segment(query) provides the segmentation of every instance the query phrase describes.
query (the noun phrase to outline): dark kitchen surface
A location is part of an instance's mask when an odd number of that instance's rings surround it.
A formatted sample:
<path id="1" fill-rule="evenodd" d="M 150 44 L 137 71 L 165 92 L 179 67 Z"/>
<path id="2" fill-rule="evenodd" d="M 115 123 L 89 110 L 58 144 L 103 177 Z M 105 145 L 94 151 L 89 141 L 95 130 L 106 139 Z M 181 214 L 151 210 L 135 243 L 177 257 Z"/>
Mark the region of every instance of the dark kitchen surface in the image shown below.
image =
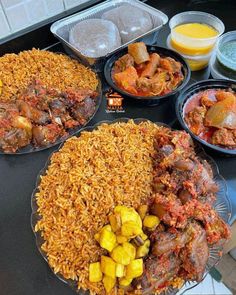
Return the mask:
<path id="1" fill-rule="evenodd" d="M 0 155 L 0 295 L 69 295 L 75 294 L 67 285 L 62 282 L 53 274 L 37 249 L 34 236 L 31 229 L 30 222 L 31 209 L 30 202 L 37 175 L 44 165 L 48 157 L 57 147 L 40 152 L 21 156 L 8 156 Z M 221 18 L 225 24 L 226 31 L 235 30 L 236 25 L 235 21 L 236 1 L 217 1 L 213 0 L 207 1 L 202 0 L 180 1 L 153 0 L 146 2 L 161 10 L 170 17 L 179 12 L 186 10 L 199 10 L 211 13 Z M 165 104 L 154 107 L 137 106 L 128 101 L 124 106 L 124 113 L 106 113 L 106 100 L 103 96 L 103 102 L 98 112 L 95 116 L 90 125 L 105 119 L 111 120 L 121 117 L 139 118 L 137 117 L 147 118 L 153 121 L 161 121 L 178 127 L 175 121 L 175 113 L 171 104 Z M 227 181 L 228 191 L 233 207 L 234 219 L 236 216 L 236 158 L 226 158 L 215 155 L 211 152 L 207 152 L 214 158 L 218 165 L 220 172 Z M 8 51 L 17 52 L 23 49 L 30 49 L 35 46 L 45 48 L 45 37 L 41 46 L 39 41 L 42 35 L 50 36 L 44 32 L 49 29 L 47 25 L 46 27 L 34 33 L 20 38 L 21 41 L 14 40 L 0 46 L 0 56 Z M 167 25 L 160 33 L 158 37 L 157 44 L 161 46 L 165 44 L 166 38 L 169 32 Z M 209 70 L 205 70 L 192 75 L 191 82 L 208 78 L 209 74 Z M 48 46 L 57 41 L 51 36 L 48 40 Z M 62 47 L 59 44 L 51 49 L 57 51 L 62 51 Z"/>

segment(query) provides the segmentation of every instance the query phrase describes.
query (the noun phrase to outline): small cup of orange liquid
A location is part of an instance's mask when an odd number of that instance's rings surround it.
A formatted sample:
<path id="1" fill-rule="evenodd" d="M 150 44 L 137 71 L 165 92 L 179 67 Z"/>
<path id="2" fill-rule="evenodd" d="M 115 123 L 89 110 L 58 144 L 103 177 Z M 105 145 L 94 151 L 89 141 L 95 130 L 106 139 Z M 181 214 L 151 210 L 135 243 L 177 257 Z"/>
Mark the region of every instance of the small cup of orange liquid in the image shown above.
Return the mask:
<path id="1" fill-rule="evenodd" d="M 198 70 L 202 69 L 207 66 L 217 40 L 219 36 L 223 33 L 225 28 L 223 22 L 218 18 L 213 15 L 204 12 L 194 11 L 189 11 L 180 13 L 171 18 L 169 25 L 171 29 L 171 33 L 168 42 L 168 46 L 183 55 L 183 56 L 189 64 L 192 71 Z"/>

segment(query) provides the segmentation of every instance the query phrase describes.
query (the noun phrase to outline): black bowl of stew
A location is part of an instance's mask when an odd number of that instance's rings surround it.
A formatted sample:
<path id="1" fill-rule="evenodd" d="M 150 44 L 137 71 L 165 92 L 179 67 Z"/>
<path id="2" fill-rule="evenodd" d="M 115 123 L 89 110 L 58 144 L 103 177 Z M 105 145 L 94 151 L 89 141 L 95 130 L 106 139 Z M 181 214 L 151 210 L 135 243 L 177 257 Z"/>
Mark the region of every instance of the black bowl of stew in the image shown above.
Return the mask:
<path id="1" fill-rule="evenodd" d="M 183 76 L 183 80 L 170 92 L 166 94 L 162 95 L 154 95 L 146 96 L 141 93 L 135 94 L 126 91 L 119 86 L 114 80 L 113 74 L 115 62 L 128 53 L 128 47 L 125 48 L 115 53 L 107 60 L 104 68 L 104 72 L 105 78 L 107 82 L 114 90 L 120 94 L 125 98 L 134 100 L 135 102 L 139 102 L 145 105 L 157 105 L 164 101 L 175 101 L 177 94 L 186 86 L 190 79 L 191 72 L 187 64 L 183 58 L 177 53 L 171 50 L 162 47 L 146 45 L 149 54 L 157 53 L 162 59 L 168 57 L 173 59 L 181 64 L 181 71 Z"/>
<path id="2" fill-rule="evenodd" d="M 236 82 L 229 80 L 212 79 L 198 82 L 191 85 L 181 92 L 176 101 L 176 115 L 181 125 L 191 136 L 202 144 L 208 149 L 213 150 L 218 153 L 231 156 L 236 156 L 236 114 L 235 110 L 236 106 L 235 104 L 236 100 Z M 226 105 L 227 102 L 227 110 L 221 108 Z M 235 102 L 230 105 L 231 101 Z"/>

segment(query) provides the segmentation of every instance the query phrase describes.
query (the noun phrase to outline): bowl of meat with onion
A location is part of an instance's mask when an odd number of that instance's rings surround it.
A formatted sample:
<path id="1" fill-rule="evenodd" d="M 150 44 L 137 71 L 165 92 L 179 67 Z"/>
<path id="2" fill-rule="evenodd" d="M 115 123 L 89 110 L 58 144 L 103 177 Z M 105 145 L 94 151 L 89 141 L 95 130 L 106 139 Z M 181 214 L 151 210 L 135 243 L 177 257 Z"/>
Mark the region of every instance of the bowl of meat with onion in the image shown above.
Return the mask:
<path id="1" fill-rule="evenodd" d="M 208 148 L 225 155 L 236 155 L 236 85 L 234 81 L 226 80 L 215 80 L 207 80 L 195 83 L 184 90 L 179 96 L 176 103 L 176 113 L 179 121 L 183 128 L 192 135 L 192 137 Z"/>
<path id="2" fill-rule="evenodd" d="M 143 42 L 139 42 L 128 45 L 128 47 L 117 52 L 108 59 L 105 65 L 104 72 L 105 77 L 108 84 L 125 98 L 130 98 L 148 105 L 156 105 L 167 99 L 174 99 L 177 93 L 186 86 L 190 78 L 190 69 L 182 57 L 177 53 L 171 50 L 162 47 L 145 45 Z"/>

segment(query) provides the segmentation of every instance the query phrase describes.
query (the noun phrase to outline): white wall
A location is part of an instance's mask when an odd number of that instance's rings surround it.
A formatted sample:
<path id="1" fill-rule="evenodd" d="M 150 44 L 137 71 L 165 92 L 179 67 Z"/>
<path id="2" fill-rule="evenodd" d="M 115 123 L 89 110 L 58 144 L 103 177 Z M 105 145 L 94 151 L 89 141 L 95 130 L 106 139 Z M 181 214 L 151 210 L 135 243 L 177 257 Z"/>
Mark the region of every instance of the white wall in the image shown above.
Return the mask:
<path id="1" fill-rule="evenodd" d="M 62 12 L 79 5 L 88 2 L 88 0 L 0 0 L 0 39 L 25 28 L 31 25 L 35 24 L 48 18 L 56 15 Z"/>

